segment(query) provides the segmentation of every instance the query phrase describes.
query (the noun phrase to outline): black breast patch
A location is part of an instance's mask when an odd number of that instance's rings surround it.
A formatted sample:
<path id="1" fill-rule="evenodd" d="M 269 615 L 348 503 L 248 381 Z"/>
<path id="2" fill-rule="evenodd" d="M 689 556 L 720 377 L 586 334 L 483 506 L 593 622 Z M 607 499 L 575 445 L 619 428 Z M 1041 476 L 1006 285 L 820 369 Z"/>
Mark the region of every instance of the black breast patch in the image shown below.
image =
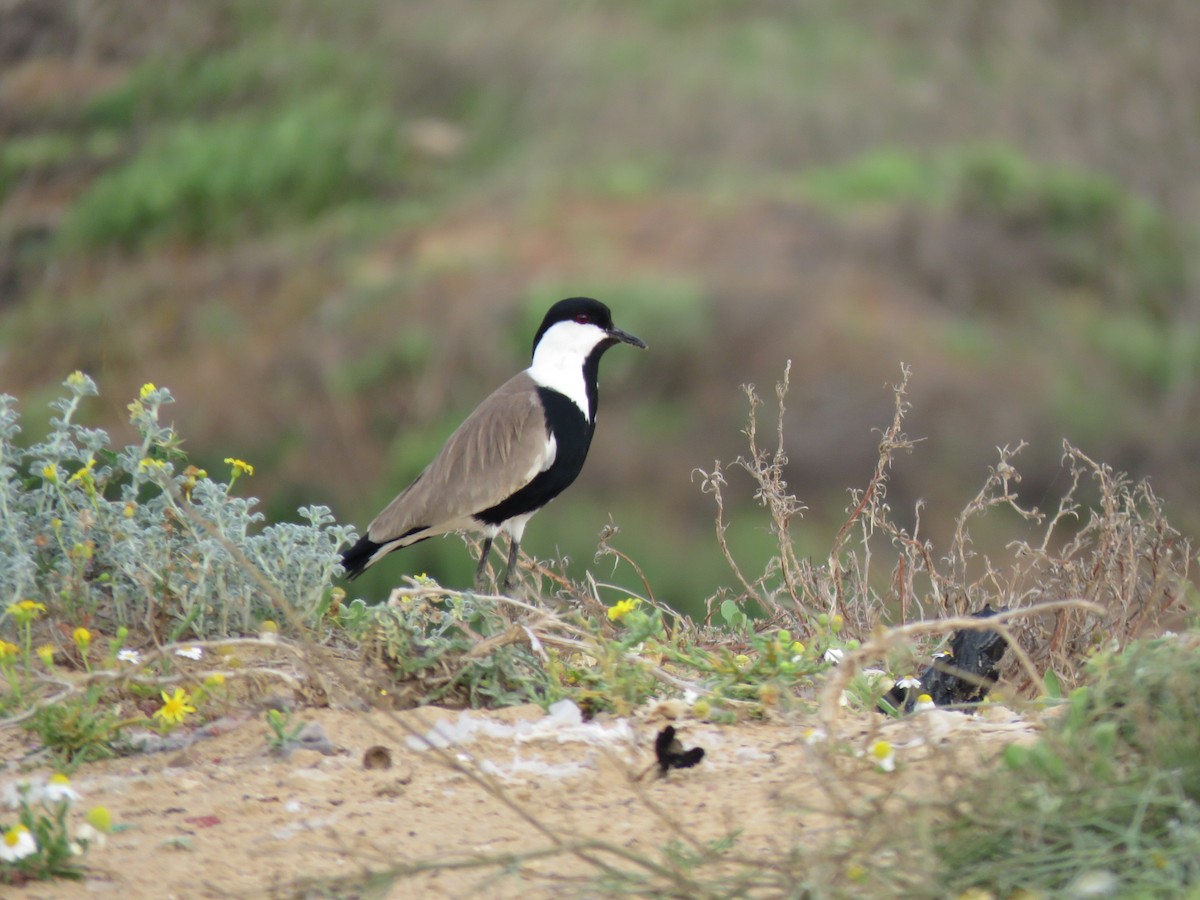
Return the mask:
<path id="1" fill-rule="evenodd" d="M 568 487 L 578 476 L 586 458 L 594 430 L 594 423 L 589 421 L 576 404 L 561 392 L 539 386 L 538 393 L 544 409 L 548 434 L 554 437 L 556 444 L 555 460 L 548 470 L 540 473 L 528 484 L 495 506 L 475 514 L 474 518 L 484 524 L 499 525 L 511 518 L 538 510 Z"/>

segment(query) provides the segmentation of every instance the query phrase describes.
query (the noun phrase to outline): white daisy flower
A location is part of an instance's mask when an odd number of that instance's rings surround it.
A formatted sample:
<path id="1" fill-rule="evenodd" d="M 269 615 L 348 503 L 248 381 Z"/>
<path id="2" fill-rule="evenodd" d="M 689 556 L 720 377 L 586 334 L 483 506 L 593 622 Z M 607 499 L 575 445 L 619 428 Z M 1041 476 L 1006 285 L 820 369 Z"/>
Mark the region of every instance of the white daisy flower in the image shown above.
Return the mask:
<path id="1" fill-rule="evenodd" d="M 884 772 L 891 772 L 895 770 L 896 764 L 894 750 L 889 742 L 881 740 L 873 743 L 869 750 L 869 756 L 880 770 Z"/>
<path id="2" fill-rule="evenodd" d="M 824 656 L 824 661 L 835 664 L 839 664 L 842 660 L 844 656 L 844 649 L 831 647 L 826 650 Z"/>
<path id="3" fill-rule="evenodd" d="M 117 660 L 121 662 L 125 662 L 137 665 L 141 663 L 141 656 L 138 650 L 130 649 L 122 649 L 117 654 Z"/>
<path id="4" fill-rule="evenodd" d="M 193 660 L 200 660 L 203 656 L 203 648 L 196 646 L 191 647 L 180 647 L 175 650 L 175 655 Z"/>
<path id="5" fill-rule="evenodd" d="M 806 745 L 812 746 L 826 740 L 827 736 L 825 731 L 819 728 L 813 727 L 809 727 L 803 733 L 803 739 Z"/>
<path id="6" fill-rule="evenodd" d="M 931 696 L 926 693 L 922 693 L 917 699 L 914 709 L 918 713 L 937 708 Z"/>
<path id="7" fill-rule="evenodd" d="M 919 688 L 921 687 L 921 680 L 910 674 L 901 679 L 896 682 L 895 686 L 905 690 Z"/>
<path id="8" fill-rule="evenodd" d="M 50 803 L 65 802 L 69 803 L 81 799 L 79 794 L 70 786 L 69 778 L 60 772 L 52 775 L 42 790 L 42 795 L 45 801 Z"/>
<path id="9" fill-rule="evenodd" d="M 0 839 L 0 862 L 16 862 L 37 852 L 38 848 L 35 838 L 26 826 L 19 824 L 4 833 Z"/>

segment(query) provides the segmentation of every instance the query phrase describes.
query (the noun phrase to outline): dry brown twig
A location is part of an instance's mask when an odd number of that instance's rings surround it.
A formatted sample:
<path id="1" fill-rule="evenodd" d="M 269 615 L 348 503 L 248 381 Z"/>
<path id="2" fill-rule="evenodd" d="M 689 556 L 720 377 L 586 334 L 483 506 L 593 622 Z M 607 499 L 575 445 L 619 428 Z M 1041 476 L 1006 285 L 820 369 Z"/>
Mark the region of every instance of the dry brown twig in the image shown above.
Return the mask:
<path id="1" fill-rule="evenodd" d="M 631 557 L 611 544 L 611 540 L 619 533 L 619 527 L 610 520 L 600 532 L 598 544 L 594 559 L 597 563 L 603 556 L 613 556 L 619 561 L 623 561 L 631 567 L 643 585 L 646 599 L 651 603 L 655 603 L 652 587 L 642 569 Z"/>

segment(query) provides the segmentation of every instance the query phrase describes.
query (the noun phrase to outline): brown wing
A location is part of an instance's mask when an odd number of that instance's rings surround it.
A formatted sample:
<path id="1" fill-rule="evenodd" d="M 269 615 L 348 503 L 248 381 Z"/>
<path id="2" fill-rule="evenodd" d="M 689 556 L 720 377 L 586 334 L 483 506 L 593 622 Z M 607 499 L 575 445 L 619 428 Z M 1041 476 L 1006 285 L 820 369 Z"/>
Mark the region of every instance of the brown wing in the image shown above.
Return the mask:
<path id="1" fill-rule="evenodd" d="M 491 394 L 456 430 L 426 469 L 372 522 L 367 532 L 370 540 L 383 545 L 411 534 L 414 539 L 463 526 L 467 517 L 498 504 L 534 478 L 552 459 L 547 426 L 534 382 L 524 373 L 519 373 Z"/>

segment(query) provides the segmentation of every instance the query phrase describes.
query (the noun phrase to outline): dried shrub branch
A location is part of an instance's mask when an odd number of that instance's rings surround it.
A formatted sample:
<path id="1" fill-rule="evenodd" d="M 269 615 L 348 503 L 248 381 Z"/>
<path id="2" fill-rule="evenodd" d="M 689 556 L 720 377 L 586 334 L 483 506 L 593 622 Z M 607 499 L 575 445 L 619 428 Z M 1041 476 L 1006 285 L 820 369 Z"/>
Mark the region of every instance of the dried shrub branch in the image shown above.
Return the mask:
<path id="1" fill-rule="evenodd" d="M 1063 458 L 1069 483 L 1050 514 L 1023 503 L 1018 493 L 1021 477 L 1014 462 L 1027 443 L 1002 446 L 981 487 L 956 516 L 947 551 L 940 553 L 922 532 L 925 503 L 917 501 L 911 528 L 899 525 L 887 501 L 888 479 L 899 452 L 911 452 L 917 442 L 903 431 L 911 369 L 902 363 L 900 380 L 893 386 L 893 420 L 881 430 L 877 462 L 864 488 L 852 490 L 846 518 L 833 537 L 830 552 L 823 566 L 797 556 L 791 526 L 806 507 L 788 488 L 782 426 L 790 363 L 776 389 L 779 440 L 773 449 L 762 448 L 758 436 L 761 401 L 753 385 L 747 385 L 749 453 L 730 463 L 751 476 L 754 499 L 768 510 L 779 551 L 759 575 L 748 576 L 733 557 L 726 539 L 726 467 L 717 460 L 711 471 L 696 470 L 703 491 L 714 496 L 718 544 L 741 590 L 734 600 L 744 607 L 756 603 L 771 626 L 783 626 L 804 637 L 818 634 L 821 614 L 842 616 L 846 635 L 866 641 L 881 627 L 965 616 L 990 604 L 995 610 L 1038 608 L 1011 627 L 1012 643 L 1026 664 L 1009 663 L 1008 671 L 1022 691 L 1040 690 L 1042 673 L 1052 668 L 1068 687 L 1078 683 L 1080 668 L 1092 650 L 1105 641 L 1119 650 L 1139 635 L 1162 627 L 1164 617 L 1181 610 L 1191 554 L 1189 542 L 1170 526 L 1148 481 L 1135 482 L 1064 441 Z M 1021 527 L 996 560 L 977 550 L 970 531 L 976 520 L 990 513 L 1010 514 Z M 923 651 L 947 628 L 920 628 L 910 633 L 923 640 Z M 886 577 L 878 571 L 883 560 L 889 565 Z M 719 595 L 709 600 L 710 614 Z"/>

